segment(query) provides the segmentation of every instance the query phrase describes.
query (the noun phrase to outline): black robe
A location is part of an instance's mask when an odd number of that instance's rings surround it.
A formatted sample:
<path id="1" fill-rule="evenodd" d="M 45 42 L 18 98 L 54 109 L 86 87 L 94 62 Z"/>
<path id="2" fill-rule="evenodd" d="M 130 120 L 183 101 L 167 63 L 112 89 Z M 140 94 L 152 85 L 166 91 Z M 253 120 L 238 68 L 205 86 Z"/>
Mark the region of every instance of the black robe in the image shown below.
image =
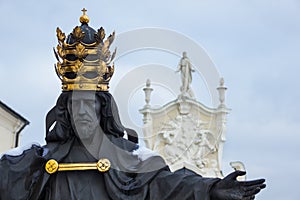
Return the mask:
<path id="1" fill-rule="evenodd" d="M 5 155 L 1 158 L 0 165 L 0 200 L 28 199 L 32 200 L 45 199 L 57 200 L 76 199 L 110 199 L 117 200 L 121 199 L 132 200 L 144 200 L 185 199 L 210 200 L 210 188 L 220 179 L 204 178 L 198 175 L 190 174 L 171 173 L 161 157 L 157 156 L 153 156 L 143 161 L 139 160 L 137 162 L 131 169 L 124 171 L 120 168 L 112 167 L 108 172 L 102 173 L 96 170 L 78 171 L 69 171 L 57 172 L 51 175 L 46 172 L 44 168 L 46 162 L 50 159 L 55 159 L 60 163 L 93 162 L 98 162 L 86 149 L 76 137 L 62 144 L 50 143 L 43 147 L 33 145 L 30 149 L 26 150 L 19 156 L 11 156 Z M 129 153 L 133 151 L 134 144 L 122 138 L 118 138 L 114 143 L 127 149 Z M 118 156 L 109 160 L 113 162 L 118 162 Z"/>
<path id="2" fill-rule="evenodd" d="M 176 199 L 185 200 L 210 200 L 210 189 L 220 179 L 210 178 L 204 178 L 196 174 L 174 173 L 170 172 L 168 167 L 160 156 L 151 156 L 146 159 L 142 159 L 134 153 L 138 148 L 137 144 L 123 138 L 124 131 L 125 129 L 121 123 L 118 114 L 118 110 L 112 96 L 107 92 L 99 92 L 95 93 L 97 102 L 101 107 L 100 113 L 101 117 L 100 124 L 102 130 L 99 134 L 103 134 L 104 136 L 97 155 L 92 156 L 76 134 L 71 126 L 72 122 L 68 108 L 68 99 L 72 98 L 72 92 L 64 92 L 60 96 L 55 107 L 48 112 L 46 119 L 46 145 L 42 147 L 34 145 L 30 148 L 24 151 L 21 155 L 15 156 L 4 155 L 0 161 L 0 200 L 37 200 L 41 199 L 62 200 L 100 199 L 125 200 L 172 200 Z M 59 163 L 72 163 L 95 162 L 100 158 L 106 158 L 110 160 L 111 164 L 111 168 L 107 172 L 103 173 L 96 171 L 60 171 L 50 175 L 46 172 L 45 167 L 46 162 L 50 159 L 54 159 Z M 51 131 L 50 128 L 56 122 L 55 126 Z"/>

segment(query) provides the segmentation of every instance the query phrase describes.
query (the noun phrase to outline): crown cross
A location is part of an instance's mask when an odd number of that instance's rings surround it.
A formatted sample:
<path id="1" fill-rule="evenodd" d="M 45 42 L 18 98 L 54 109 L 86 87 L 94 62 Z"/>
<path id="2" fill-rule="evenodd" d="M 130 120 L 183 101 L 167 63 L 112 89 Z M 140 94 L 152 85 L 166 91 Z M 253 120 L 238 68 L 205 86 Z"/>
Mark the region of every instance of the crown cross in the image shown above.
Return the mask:
<path id="1" fill-rule="evenodd" d="M 84 8 L 81 10 L 83 13 L 83 15 L 86 15 L 87 10 Z"/>
<path id="2" fill-rule="evenodd" d="M 86 25 L 89 21 L 89 18 L 86 14 L 87 11 L 84 7 L 81 11 L 83 12 L 83 14 L 80 18 L 80 22 L 82 23 L 86 23 Z"/>

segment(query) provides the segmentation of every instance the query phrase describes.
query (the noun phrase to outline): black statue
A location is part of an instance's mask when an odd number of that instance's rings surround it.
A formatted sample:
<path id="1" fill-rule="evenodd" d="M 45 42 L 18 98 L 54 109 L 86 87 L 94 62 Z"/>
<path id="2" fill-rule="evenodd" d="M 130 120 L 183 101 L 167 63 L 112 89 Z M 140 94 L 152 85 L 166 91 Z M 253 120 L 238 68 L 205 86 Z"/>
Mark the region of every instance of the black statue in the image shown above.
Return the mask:
<path id="1" fill-rule="evenodd" d="M 42 147 L 34 145 L 17 156 L 3 155 L 0 161 L 0 200 L 63 200 L 70 199 L 74 200 L 99 199 L 104 200 L 108 199 L 115 200 L 174 200 L 178 199 L 213 200 L 247 200 L 254 199 L 256 194 L 265 187 L 264 179 L 240 182 L 236 178 L 246 172 L 235 171 L 223 179 L 215 178 L 205 178 L 196 174 L 179 171 L 172 173 L 161 157 L 147 149 L 138 145 L 138 137 L 134 130 L 128 129 L 121 124 L 116 104 L 112 96 L 108 91 L 108 83 L 113 73 L 113 66 L 108 65 L 112 59 L 108 49 L 113 39 L 114 33 L 104 42 L 105 33 L 101 27 L 97 32 L 87 25 L 89 18 L 84 14 L 80 19 L 82 25 L 74 28 L 73 33 L 69 35 L 66 43 L 64 34 L 57 28 L 57 35 L 59 42 L 57 49 L 56 56 L 59 61 L 56 67 L 57 73 L 62 81 L 63 91 L 54 107 L 48 113 L 46 119 L 46 145 Z M 123 138 L 124 133 L 128 133 L 128 139 Z"/>
<path id="2" fill-rule="evenodd" d="M 170 172 L 160 156 L 152 156 L 142 161 L 137 154 L 131 154 L 140 147 L 135 143 L 123 138 L 125 128 L 120 122 L 116 105 L 109 92 L 89 92 L 79 91 L 77 92 L 63 92 L 58 99 L 56 106 L 47 114 L 48 128 L 55 120 L 56 124 L 53 129 L 47 132 L 46 140 L 48 144 L 42 147 L 33 146 L 18 157 L 5 155 L 1 158 L 1 181 L 0 194 L 1 200 L 18 199 L 131 199 L 139 200 L 144 199 L 174 199 L 225 200 L 230 199 L 235 200 L 254 199 L 255 194 L 265 187 L 263 179 L 251 181 L 239 182 L 235 178 L 246 173 L 238 171 L 234 172 L 223 179 L 211 178 L 204 178 L 198 175 L 190 175 Z M 112 165 L 109 171 L 102 173 L 95 170 L 57 172 L 49 175 L 44 168 L 46 162 L 50 159 L 54 159 L 61 163 L 73 163 L 94 162 L 104 157 L 111 161 Z"/>

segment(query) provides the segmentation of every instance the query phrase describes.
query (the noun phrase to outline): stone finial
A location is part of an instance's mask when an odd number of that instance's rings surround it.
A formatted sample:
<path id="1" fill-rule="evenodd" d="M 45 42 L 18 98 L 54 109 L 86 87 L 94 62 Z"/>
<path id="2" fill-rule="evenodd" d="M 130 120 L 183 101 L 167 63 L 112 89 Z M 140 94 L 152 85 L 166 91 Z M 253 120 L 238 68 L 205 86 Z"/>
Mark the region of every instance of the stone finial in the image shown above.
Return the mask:
<path id="1" fill-rule="evenodd" d="M 146 83 L 146 87 L 150 87 L 151 86 L 151 82 L 150 79 L 147 79 Z"/>
<path id="2" fill-rule="evenodd" d="M 220 78 L 220 84 L 218 88 L 217 89 L 219 93 L 219 97 L 220 105 L 219 107 L 226 107 L 225 104 L 225 92 L 227 89 L 224 85 L 224 78 Z"/>
<path id="3" fill-rule="evenodd" d="M 145 107 L 150 107 L 150 99 L 151 93 L 153 90 L 151 87 L 151 83 L 150 79 L 147 79 L 146 83 L 146 87 L 144 88 L 143 89 L 144 93 L 145 91 L 145 100 L 146 104 Z"/>
<path id="4" fill-rule="evenodd" d="M 220 86 L 222 86 L 223 88 L 224 84 L 224 78 L 222 76 L 220 79 Z"/>

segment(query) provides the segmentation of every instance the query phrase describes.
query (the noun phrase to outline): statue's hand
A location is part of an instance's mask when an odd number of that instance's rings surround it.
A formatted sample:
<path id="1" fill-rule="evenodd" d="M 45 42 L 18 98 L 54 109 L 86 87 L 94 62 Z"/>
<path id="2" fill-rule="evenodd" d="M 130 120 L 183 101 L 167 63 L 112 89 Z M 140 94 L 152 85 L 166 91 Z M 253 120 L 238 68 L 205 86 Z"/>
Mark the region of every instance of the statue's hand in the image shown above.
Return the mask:
<path id="1" fill-rule="evenodd" d="M 246 172 L 239 171 L 235 171 L 219 181 L 213 187 L 210 194 L 212 200 L 252 200 L 254 199 L 256 194 L 260 192 L 260 190 L 266 187 L 264 183 L 266 179 L 261 179 L 250 181 L 237 181 L 237 176 L 242 176 L 246 174 Z"/>

